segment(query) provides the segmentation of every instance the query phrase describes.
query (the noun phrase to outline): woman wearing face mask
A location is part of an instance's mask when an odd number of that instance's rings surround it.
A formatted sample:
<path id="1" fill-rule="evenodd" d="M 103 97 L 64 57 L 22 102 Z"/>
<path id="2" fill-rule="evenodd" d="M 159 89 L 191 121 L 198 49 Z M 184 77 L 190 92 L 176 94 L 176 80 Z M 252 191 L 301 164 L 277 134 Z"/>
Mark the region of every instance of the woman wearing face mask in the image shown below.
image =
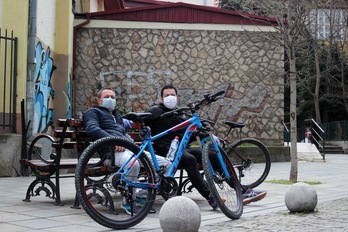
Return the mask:
<path id="1" fill-rule="evenodd" d="M 145 111 L 152 113 L 152 118 L 146 120 L 146 124 L 150 127 L 153 135 L 160 133 L 172 127 L 177 125 L 185 120 L 185 119 L 175 115 L 171 117 L 160 117 L 164 113 L 173 110 L 177 105 L 178 99 L 177 92 L 176 88 L 171 85 L 165 85 L 161 90 L 161 100 L 159 104 L 150 107 Z M 197 165 L 197 161 L 201 163 L 202 157 L 200 149 L 190 148 L 191 149 L 186 149 L 180 161 L 180 165 L 185 169 L 192 184 L 199 192 L 208 202 L 214 210 L 217 208 L 217 204 L 215 200 L 212 196 L 209 189 L 200 173 Z M 175 136 L 183 137 L 184 129 L 183 131 L 179 131 L 168 134 L 154 141 L 154 146 L 157 155 L 164 156 L 166 155 L 169 149 L 171 143 Z M 195 140 L 194 136 L 190 137 Z"/>

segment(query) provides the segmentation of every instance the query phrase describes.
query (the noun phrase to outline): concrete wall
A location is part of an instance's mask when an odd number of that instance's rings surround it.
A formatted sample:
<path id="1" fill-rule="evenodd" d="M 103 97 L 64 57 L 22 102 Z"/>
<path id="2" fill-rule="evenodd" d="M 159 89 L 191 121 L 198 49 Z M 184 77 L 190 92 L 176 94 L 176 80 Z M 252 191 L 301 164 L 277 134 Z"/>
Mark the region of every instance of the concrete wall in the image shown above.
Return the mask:
<path id="1" fill-rule="evenodd" d="M 70 117 L 71 87 L 72 46 L 73 30 L 73 17 L 71 1 L 61 1 L 51 0 L 53 1 L 38 0 L 36 14 L 36 27 L 37 31 L 35 44 L 29 46 L 35 46 L 35 57 L 29 57 L 35 61 L 35 72 L 33 80 L 35 84 L 35 89 L 31 89 L 33 97 L 32 101 L 28 103 L 28 110 L 29 118 L 32 118 L 32 133 L 49 133 L 57 118 Z"/>
<path id="2" fill-rule="evenodd" d="M 20 165 L 19 161 L 21 157 L 21 135 L 17 134 L 0 134 L 0 165 L 1 163 L 0 172 L 0 177 L 16 176 L 21 175 L 21 172 Z"/>
<path id="3" fill-rule="evenodd" d="M 10 38 L 13 31 L 13 37 L 17 37 L 18 41 L 17 74 L 17 86 L 16 113 L 17 111 L 16 120 L 17 118 L 16 125 L 17 125 L 16 132 L 21 134 L 21 129 L 20 125 L 21 120 L 20 111 L 20 103 L 22 99 L 26 99 L 26 95 L 27 59 L 28 31 L 28 13 L 29 1 L 13 0 L 1 0 L 0 15 L 0 27 L 2 35 L 4 35 L 7 29 L 7 34 Z M 1 66 L 4 61 L 2 56 L 0 64 L 1 76 L 3 75 L 4 67 Z M 3 98 L 1 98 L 0 103 L 0 113 L 2 113 L 3 106 L 2 104 Z M 0 89 L 3 90 L 4 81 L 1 78 L 0 85 Z M 10 91 L 10 82 L 8 81 L 5 89 Z M 2 42 L 0 49 L 0 51 L 4 52 L 4 43 Z M 7 104 L 7 108 L 5 108 L 5 112 L 8 112 L 9 108 L 8 107 L 12 104 Z M 7 66 L 7 72 L 10 72 L 10 68 Z M 9 91 L 6 93 L 9 94 Z"/>
<path id="4" fill-rule="evenodd" d="M 19 169 L 14 167 L 19 165 L 21 142 L 17 137 L 21 137 L 21 114 L 20 103 L 22 99 L 26 99 L 26 121 L 31 120 L 28 136 L 34 133 L 50 133 L 56 118 L 65 117 L 70 117 L 72 90 L 71 91 L 73 28 L 73 22 L 74 18 L 71 1 L 51 0 L 33 0 L 29 1 L 17 0 L 0 0 L 0 27 L 3 33 L 7 28 L 10 34 L 13 29 L 14 36 L 18 38 L 18 58 L 17 81 L 17 98 L 16 103 L 17 119 L 17 129 L 15 135 L 1 133 L 0 156 L 0 176 L 13 176 L 17 174 L 13 171 Z M 4 83 L 0 81 L 0 86 Z"/>

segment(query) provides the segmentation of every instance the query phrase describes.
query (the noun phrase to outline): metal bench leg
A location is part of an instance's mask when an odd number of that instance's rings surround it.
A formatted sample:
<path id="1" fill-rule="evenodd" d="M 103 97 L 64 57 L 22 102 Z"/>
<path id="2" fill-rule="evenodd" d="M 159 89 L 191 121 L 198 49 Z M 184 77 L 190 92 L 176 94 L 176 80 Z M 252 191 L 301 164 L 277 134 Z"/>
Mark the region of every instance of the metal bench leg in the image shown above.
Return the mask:
<path id="1" fill-rule="evenodd" d="M 56 173 L 56 178 L 55 176 L 56 184 L 56 194 L 55 205 L 62 206 L 65 204 L 62 204 L 60 194 L 60 187 L 59 172 L 59 168 L 57 168 Z"/>

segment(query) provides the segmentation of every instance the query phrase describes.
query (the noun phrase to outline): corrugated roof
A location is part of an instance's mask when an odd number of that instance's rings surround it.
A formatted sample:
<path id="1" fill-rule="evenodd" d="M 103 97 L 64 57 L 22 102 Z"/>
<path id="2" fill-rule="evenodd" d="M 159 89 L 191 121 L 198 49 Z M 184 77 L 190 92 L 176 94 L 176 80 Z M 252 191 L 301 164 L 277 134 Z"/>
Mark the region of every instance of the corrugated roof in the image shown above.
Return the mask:
<path id="1" fill-rule="evenodd" d="M 272 18 L 268 18 L 261 16 L 249 14 L 242 14 L 238 12 L 223 9 L 215 7 L 203 6 L 179 2 L 177 3 L 171 3 L 158 5 L 121 9 L 99 12 L 89 14 L 90 19 L 119 20 L 133 21 L 156 22 L 185 23 L 201 23 L 222 24 L 265 25 L 276 24 L 276 20 Z"/>
<path id="2" fill-rule="evenodd" d="M 155 0 L 157 1 L 151 0 L 126 0 L 124 1 L 126 9 L 128 7 L 138 7 L 143 6 L 158 5 L 167 4 L 172 2 L 166 1 L 159 1 Z"/>

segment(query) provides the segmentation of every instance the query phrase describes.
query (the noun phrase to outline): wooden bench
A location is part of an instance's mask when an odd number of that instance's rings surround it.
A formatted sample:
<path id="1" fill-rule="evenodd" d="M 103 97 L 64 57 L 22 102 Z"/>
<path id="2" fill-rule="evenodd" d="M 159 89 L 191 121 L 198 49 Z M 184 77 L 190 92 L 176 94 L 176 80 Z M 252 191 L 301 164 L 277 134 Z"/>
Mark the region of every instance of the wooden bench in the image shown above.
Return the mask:
<path id="1" fill-rule="evenodd" d="M 39 196 L 41 191 L 45 192 L 46 196 L 54 200 L 56 205 L 62 205 L 60 190 L 60 179 L 65 178 L 74 177 L 72 173 L 62 175 L 61 170 L 75 170 L 80 156 L 85 148 L 92 142 L 92 139 L 88 137 L 84 129 L 82 119 L 58 119 L 56 125 L 53 136 L 46 134 L 37 135 L 30 144 L 28 151 L 28 157 L 19 161 L 25 167 L 29 168 L 36 178 L 29 186 L 24 201 L 31 202 L 30 197 Z M 178 195 L 191 191 L 193 187 L 191 185 L 189 181 L 184 174 L 183 169 L 180 169 L 178 185 L 179 186 Z M 133 123 L 131 129 L 126 132 L 134 139 L 137 144 L 141 143 L 140 133 L 139 135 L 140 125 L 137 123 Z M 103 167 L 94 168 L 88 175 L 96 175 L 96 176 L 112 172 L 112 167 L 103 166 Z M 68 150 L 73 151 L 76 153 L 74 158 L 65 158 L 62 152 Z M 73 208 L 79 208 L 79 203 L 76 197 Z M 56 180 L 53 183 L 52 179 Z"/>
<path id="2" fill-rule="evenodd" d="M 27 158 L 19 161 L 24 167 L 28 167 L 35 176 L 36 178 L 29 186 L 27 190 L 26 197 L 23 201 L 30 201 L 30 197 L 39 196 L 41 191 L 45 192 L 47 197 L 54 199 L 56 205 L 62 205 L 60 194 L 60 178 L 73 177 L 75 175 L 61 175 L 60 171 L 64 170 L 75 169 L 78 162 L 78 158 L 86 146 L 92 141 L 86 134 L 83 127 L 83 121 L 76 119 L 58 119 L 53 136 L 46 134 L 40 134 L 35 137 L 31 143 L 28 150 Z M 64 149 L 72 150 L 76 153 L 74 158 L 62 158 Z M 55 178 L 55 183 L 51 180 Z"/>
<path id="3" fill-rule="evenodd" d="M 63 178 L 74 177 L 74 175 L 61 175 L 62 170 L 75 170 L 79 157 L 83 151 L 92 141 L 92 139 L 88 137 L 84 129 L 83 122 L 81 119 L 58 119 L 56 125 L 53 136 L 46 134 L 40 134 L 35 137 L 29 146 L 27 158 L 19 161 L 24 167 L 29 168 L 36 178 L 29 186 L 24 201 L 31 202 L 29 198 L 40 195 L 41 190 L 45 192 L 47 197 L 54 199 L 56 205 L 62 205 L 60 193 L 60 179 Z M 138 124 L 133 124 L 132 127 L 128 132 L 135 141 L 139 142 L 140 137 L 138 131 Z M 74 158 L 64 158 L 63 153 L 67 150 L 74 151 Z M 100 167 L 99 170 L 94 169 L 93 172 L 97 175 L 108 170 L 104 167 Z M 74 207 L 78 205 L 77 198 L 74 205 Z M 53 183 L 52 179 L 56 179 Z"/>

